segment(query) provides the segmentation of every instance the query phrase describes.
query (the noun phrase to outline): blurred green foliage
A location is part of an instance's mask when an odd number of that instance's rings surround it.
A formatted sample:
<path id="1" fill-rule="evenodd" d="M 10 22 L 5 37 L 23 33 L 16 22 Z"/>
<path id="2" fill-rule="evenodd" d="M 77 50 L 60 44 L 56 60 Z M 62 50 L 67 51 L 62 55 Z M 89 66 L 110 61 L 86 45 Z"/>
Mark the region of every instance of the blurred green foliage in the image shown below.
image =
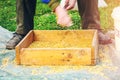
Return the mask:
<path id="1" fill-rule="evenodd" d="M 47 4 L 40 3 L 42 2 L 39 0 L 37 0 L 36 13 L 34 19 L 34 29 L 50 30 L 56 30 L 54 29 L 60 30 L 65 29 L 67 28 L 62 28 L 58 25 L 56 23 L 56 17 L 54 13 L 52 11 L 48 6 Z M 1 26 L 11 31 L 15 31 L 16 27 L 16 1 L 14 0 L 0 0 L 0 26 Z M 106 0 L 108 5 L 108 7 L 103 8 L 99 8 L 101 21 L 101 28 L 105 30 L 112 29 L 113 29 L 113 19 L 111 18 L 111 14 L 114 7 L 118 5 L 117 3 L 114 4 L 115 1 L 112 1 Z M 78 11 L 68 11 L 68 12 L 71 17 L 73 21 L 73 25 L 70 27 L 66 29 L 81 29 L 81 19 L 78 13 Z"/>

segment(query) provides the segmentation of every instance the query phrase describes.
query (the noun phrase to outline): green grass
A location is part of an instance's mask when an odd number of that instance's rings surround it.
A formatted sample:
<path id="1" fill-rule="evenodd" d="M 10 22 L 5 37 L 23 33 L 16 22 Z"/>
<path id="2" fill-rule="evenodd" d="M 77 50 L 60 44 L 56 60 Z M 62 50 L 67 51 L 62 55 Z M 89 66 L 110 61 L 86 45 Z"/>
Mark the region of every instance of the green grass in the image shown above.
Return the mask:
<path id="1" fill-rule="evenodd" d="M 2 26 L 7 29 L 13 31 L 15 30 L 16 22 L 16 17 L 15 4 L 15 0 L 0 0 L 0 26 Z"/>
<path id="2" fill-rule="evenodd" d="M 36 13 L 34 19 L 34 29 L 49 30 L 61 29 L 59 30 L 64 29 L 66 28 L 61 28 L 60 26 L 56 24 L 56 17 L 55 15 L 48 6 L 47 4 L 44 4 L 40 2 L 40 0 L 37 1 Z M 16 27 L 16 1 L 14 0 L 8 0 L 10 1 L 6 0 L 1 0 L 0 3 L 1 7 L 0 5 L 0 26 L 1 26 L 11 31 L 15 31 Z M 79 24 L 80 20 L 79 15 L 77 11 L 69 11 L 69 14 L 72 18 L 74 23 L 73 26 L 72 26 L 68 29 L 79 29 L 80 23 Z"/>
<path id="3" fill-rule="evenodd" d="M 120 0 L 104 0 L 107 2 L 108 6 L 104 8 L 99 8 L 101 21 L 101 28 L 105 30 L 106 31 L 110 30 L 114 30 L 114 21 L 112 17 L 111 16 L 112 12 L 114 8 L 120 5 Z"/>
<path id="4" fill-rule="evenodd" d="M 61 28 L 60 26 L 56 24 L 56 16 L 55 15 L 48 6 L 49 5 L 43 4 L 39 1 L 38 0 L 36 10 L 36 14 L 34 20 L 35 18 L 34 24 L 35 22 L 35 26 L 34 29 L 47 30 L 57 30 L 55 29 L 59 30 L 64 29 L 66 28 Z M 80 23 L 78 22 L 80 22 L 80 18 L 78 12 L 76 11 L 69 11 L 69 15 L 71 16 L 74 23 L 73 26 L 72 26 L 69 28 L 67 29 L 79 29 L 80 27 L 79 28 Z"/>
<path id="5" fill-rule="evenodd" d="M 36 15 L 35 13 L 34 22 L 34 29 L 49 30 L 53 30 L 57 29 L 58 30 L 64 29 L 66 28 L 61 28 L 60 26 L 56 24 L 56 19 L 55 15 L 48 6 L 49 5 L 43 4 L 39 1 L 41 0 L 37 0 Z M 14 0 L 0 0 L 0 26 L 1 26 L 11 31 L 15 31 L 16 27 L 16 1 Z M 104 8 L 99 8 L 101 21 L 101 28 L 105 30 L 114 29 L 113 26 L 113 19 L 111 17 L 112 9 L 116 6 L 120 4 L 114 2 L 117 2 L 115 1 L 106 0 L 108 4 L 108 7 Z M 67 29 L 81 29 L 80 25 L 82 24 L 80 24 L 81 20 L 80 17 L 77 11 L 69 11 L 69 14 L 72 18 L 74 25 Z M 119 1 L 120 3 L 120 0 L 118 0 Z"/>

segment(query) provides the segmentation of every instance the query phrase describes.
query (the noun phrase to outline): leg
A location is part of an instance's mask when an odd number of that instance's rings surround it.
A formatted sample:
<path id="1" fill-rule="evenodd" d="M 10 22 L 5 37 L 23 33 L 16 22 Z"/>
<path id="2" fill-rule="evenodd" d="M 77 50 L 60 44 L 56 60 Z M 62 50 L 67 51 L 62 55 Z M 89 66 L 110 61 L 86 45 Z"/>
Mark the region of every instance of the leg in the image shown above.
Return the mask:
<path id="1" fill-rule="evenodd" d="M 17 0 L 16 8 L 17 12 L 17 21 L 16 19 L 17 23 L 17 26 L 16 33 L 20 34 L 25 35 L 31 30 L 33 29 L 34 25 L 34 17 L 36 5 L 36 0 Z"/>
<path id="2" fill-rule="evenodd" d="M 33 29 L 34 25 L 34 20 L 33 22 L 34 18 L 35 11 L 36 5 L 36 0 L 17 0 L 16 4 L 17 18 L 16 23 L 17 21 L 17 27 L 16 32 L 15 32 L 13 37 L 7 42 L 6 47 L 8 49 L 14 49 L 15 47 L 23 38 L 29 31 Z"/>
<path id="3" fill-rule="evenodd" d="M 98 1 L 96 0 L 91 0 L 93 1 L 89 0 L 78 0 L 78 7 L 80 15 L 82 19 L 82 28 L 85 29 L 100 29 L 100 19 L 98 9 Z"/>
<path id="4" fill-rule="evenodd" d="M 82 28 L 85 29 L 97 29 L 98 31 L 98 36 L 100 45 L 101 44 L 107 44 L 112 43 L 112 40 L 107 36 L 102 33 L 100 27 L 100 18 L 98 8 L 98 0 L 91 0 L 93 1 L 89 0 L 76 0 L 78 1 L 78 5 L 79 13 L 82 19 Z"/>

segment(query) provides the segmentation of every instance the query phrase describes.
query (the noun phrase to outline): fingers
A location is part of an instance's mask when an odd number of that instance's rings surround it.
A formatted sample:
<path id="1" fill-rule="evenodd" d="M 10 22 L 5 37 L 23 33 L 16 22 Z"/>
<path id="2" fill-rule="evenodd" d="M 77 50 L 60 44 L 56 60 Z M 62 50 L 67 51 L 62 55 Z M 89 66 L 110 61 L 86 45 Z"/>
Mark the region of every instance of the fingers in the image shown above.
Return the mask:
<path id="1" fill-rule="evenodd" d="M 57 24 L 58 24 L 62 27 L 68 27 L 72 26 L 72 21 L 70 17 L 66 15 L 61 17 L 57 20 Z"/>
<path id="2" fill-rule="evenodd" d="M 70 0 L 65 0 L 65 3 L 69 3 Z"/>
<path id="3" fill-rule="evenodd" d="M 58 6 L 55 10 L 55 11 L 57 18 L 57 24 L 58 24 L 62 27 L 68 27 L 72 25 L 72 20 L 70 16 L 68 15 L 67 10 L 66 10 L 60 6 Z"/>
<path id="4" fill-rule="evenodd" d="M 76 1 L 77 0 L 66 0 L 65 3 L 65 9 L 68 10 L 73 9 L 75 5 Z"/>
<path id="5" fill-rule="evenodd" d="M 70 5 L 65 8 L 66 10 L 70 10 L 74 8 L 74 7 L 73 3 L 72 5 Z"/>
<path id="6" fill-rule="evenodd" d="M 61 13 L 57 18 L 57 24 L 58 24 L 62 27 L 68 27 L 72 25 L 72 21 L 70 16 L 67 14 L 66 9 L 65 12 L 61 12 Z M 62 14 L 62 15 L 61 16 L 61 14 Z"/>
<path id="7" fill-rule="evenodd" d="M 65 0 L 65 3 L 64 8 L 67 9 L 65 8 L 69 6 L 69 1 L 71 0 Z"/>

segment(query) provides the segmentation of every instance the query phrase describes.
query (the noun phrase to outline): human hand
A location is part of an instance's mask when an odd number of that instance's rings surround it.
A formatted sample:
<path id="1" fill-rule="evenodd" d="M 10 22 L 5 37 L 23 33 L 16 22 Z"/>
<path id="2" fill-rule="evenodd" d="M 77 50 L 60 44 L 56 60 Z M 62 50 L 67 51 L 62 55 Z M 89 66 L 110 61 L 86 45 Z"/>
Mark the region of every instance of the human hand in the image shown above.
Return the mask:
<path id="1" fill-rule="evenodd" d="M 59 6 L 55 9 L 55 13 L 57 17 L 57 24 L 58 24 L 62 27 L 68 27 L 72 25 L 72 21 L 66 10 L 60 6 Z"/>
<path id="2" fill-rule="evenodd" d="M 64 8 L 67 10 L 73 9 L 76 3 L 76 0 L 65 0 L 65 4 Z"/>

